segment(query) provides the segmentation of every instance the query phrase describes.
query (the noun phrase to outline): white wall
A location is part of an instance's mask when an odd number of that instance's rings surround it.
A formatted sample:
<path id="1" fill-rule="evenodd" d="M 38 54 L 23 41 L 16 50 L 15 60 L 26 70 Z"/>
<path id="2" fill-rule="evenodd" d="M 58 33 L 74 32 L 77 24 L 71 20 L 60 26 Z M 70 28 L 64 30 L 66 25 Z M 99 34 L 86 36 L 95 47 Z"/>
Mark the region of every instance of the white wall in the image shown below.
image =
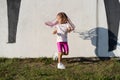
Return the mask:
<path id="1" fill-rule="evenodd" d="M 110 56 L 107 51 L 108 45 L 107 40 L 108 42 L 107 32 L 103 30 L 98 31 L 98 35 L 99 39 L 97 44 L 99 48 L 96 48 L 96 41 L 97 39 L 96 28 L 100 27 L 103 28 L 107 29 L 106 16 L 103 0 L 98 0 L 99 4 L 97 6 L 97 0 L 53 0 L 55 1 L 49 0 L 34 0 L 36 1 L 30 0 L 21 0 L 21 6 L 19 15 L 19 19 L 18 23 L 16 43 L 11 44 L 7 44 L 8 36 L 8 26 L 7 13 L 7 9 L 6 0 L 0 0 L 0 57 L 45 57 L 50 57 L 57 51 L 56 44 L 56 36 L 52 35 L 51 33 L 52 29 L 43 24 L 45 23 L 44 22 L 55 18 L 57 13 L 62 11 L 67 13 L 67 14 L 71 19 L 76 26 L 76 29 L 74 33 L 69 34 L 69 41 L 70 53 L 68 57 L 89 57 L 102 56 L 107 57 L 105 56 Z M 83 33 L 80 35 L 81 31 Z"/>

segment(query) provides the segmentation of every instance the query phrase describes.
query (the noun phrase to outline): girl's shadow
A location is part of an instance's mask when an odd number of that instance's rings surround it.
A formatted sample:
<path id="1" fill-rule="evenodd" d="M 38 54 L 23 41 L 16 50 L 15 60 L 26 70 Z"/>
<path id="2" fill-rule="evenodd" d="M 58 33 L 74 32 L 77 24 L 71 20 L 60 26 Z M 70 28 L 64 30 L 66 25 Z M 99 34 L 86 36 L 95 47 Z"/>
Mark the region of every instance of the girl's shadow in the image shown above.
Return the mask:
<path id="1" fill-rule="evenodd" d="M 83 32 L 75 31 L 73 32 L 78 34 L 80 35 L 78 36 L 84 40 L 90 40 L 92 45 L 96 47 L 95 49 L 95 53 L 97 57 L 101 60 L 106 60 L 110 59 L 111 56 L 114 56 L 114 53 L 112 52 L 110 52 L 110 55 L 108 49 L 109 49 L 108 42 L 108 29 L 106 29 L 102 27 L 96 27 L 98 28 L 94 28 L 88 31 Z M 111 31 L 112 36 L 114 36 L 115 38 L 115 36 Z M 83 59 L 82 57 L 82 61 L 85 60 L 87 59 Z"/>

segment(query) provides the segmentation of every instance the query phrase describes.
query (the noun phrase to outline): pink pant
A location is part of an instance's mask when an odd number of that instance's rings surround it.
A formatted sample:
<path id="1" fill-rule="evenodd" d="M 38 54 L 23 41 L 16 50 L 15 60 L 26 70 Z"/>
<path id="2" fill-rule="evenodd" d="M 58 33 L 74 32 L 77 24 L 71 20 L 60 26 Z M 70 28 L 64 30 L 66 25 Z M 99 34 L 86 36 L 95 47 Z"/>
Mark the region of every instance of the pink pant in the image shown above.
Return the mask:
<path id="1" fill-rule="evenodd" d="M 67 53 L 68 54 L 69 53 L 69 49 L 68 44 L 67 42 L 57 42 L 58 53 L 59 52 L 64 52 L 66 54 Z"/>

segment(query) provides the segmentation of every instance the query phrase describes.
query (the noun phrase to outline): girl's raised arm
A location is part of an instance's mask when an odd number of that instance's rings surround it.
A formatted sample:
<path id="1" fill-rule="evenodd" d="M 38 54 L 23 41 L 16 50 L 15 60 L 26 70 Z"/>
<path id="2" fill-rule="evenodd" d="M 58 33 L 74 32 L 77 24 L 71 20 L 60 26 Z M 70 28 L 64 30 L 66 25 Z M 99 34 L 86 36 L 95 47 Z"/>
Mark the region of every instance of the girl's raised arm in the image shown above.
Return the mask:
<path id="1" fill-rule="evenodd" d="M 53 21 L 49 21 L 45 22 L 46 25 L 52 27 L 56 25 L 57 24 L 59 23 L 55 20 Z"/>
<path id="2" fill-rule="evenodd" d="M 73 24 L 69 17 L 68 18 L 68 22 L 70 25 L 72 32 L 75 28 L 75 25 Z"/>

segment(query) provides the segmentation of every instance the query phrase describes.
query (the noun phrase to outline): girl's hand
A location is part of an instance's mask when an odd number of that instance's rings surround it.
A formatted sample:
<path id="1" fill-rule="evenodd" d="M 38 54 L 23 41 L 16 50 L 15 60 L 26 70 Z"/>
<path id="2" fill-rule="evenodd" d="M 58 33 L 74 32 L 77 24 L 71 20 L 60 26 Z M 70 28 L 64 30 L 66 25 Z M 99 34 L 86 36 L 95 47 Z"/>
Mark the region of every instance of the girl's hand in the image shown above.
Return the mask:
<path id="1" fill-rule="evenodd" d="M 67 32 L 69 32 L 69 33 L 75 29 L 71 27 L 69 27 L 68 29 L 67 27 Z"/>
<path id="2" fill-rule="evenodd" d="M 67 29 L 68 34 L 69 33 L 71 32 L 71 28 L 69 26 Z"/>
<path id="3" fill-rule="evenodd" d="M 51 33 L 54 34 L 58 33 L 57 32 L 57 30 L 55 30 Z"/>
<path id="4" fill-rule="evenodd" d="M 72 31 L 76 28 L 71 27 L 71 31 Z"/>

